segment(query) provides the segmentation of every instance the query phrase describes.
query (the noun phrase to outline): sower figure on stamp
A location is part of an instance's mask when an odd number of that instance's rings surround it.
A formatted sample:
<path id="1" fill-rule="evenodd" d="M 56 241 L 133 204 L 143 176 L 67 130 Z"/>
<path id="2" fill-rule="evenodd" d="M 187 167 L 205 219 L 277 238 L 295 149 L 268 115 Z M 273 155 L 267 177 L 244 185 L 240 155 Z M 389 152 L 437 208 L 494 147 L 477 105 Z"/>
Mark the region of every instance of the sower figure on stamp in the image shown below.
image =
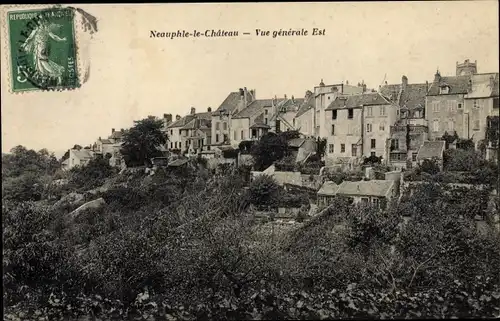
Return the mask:
<path id="1" fill-rule="evenodd" d="M 56 78 L 59 86 L 62 82 L 62 78 L 65 68 L 48 59 L 50 47 L 50 39 L 59 42 L 66 41 L 66 38 L 62 38 L 53 33 L 61 27 L 61 25 L 46 21 L 42 21 L 31 33 L 21 47 L 25 52 L 33 54 L 34 64 L 36 70 L 42 75 L 46 77 Z"/>

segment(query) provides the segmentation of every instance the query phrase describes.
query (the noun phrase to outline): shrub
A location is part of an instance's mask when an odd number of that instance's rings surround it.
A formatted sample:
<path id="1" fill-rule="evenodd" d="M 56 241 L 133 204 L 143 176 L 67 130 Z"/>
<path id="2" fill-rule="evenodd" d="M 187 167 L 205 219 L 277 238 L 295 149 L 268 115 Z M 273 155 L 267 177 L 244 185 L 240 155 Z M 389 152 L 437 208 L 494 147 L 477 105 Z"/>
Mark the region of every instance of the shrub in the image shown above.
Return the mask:
<path id="1" fill-rule="evenodd" d="M 278 201 L 278 186 L 275 180 L 271 176 L 265 175 L 260 175 L 251 182 L 249 189 L 250 202 L 255 205 L 260 206 L 276 206 Z"/>

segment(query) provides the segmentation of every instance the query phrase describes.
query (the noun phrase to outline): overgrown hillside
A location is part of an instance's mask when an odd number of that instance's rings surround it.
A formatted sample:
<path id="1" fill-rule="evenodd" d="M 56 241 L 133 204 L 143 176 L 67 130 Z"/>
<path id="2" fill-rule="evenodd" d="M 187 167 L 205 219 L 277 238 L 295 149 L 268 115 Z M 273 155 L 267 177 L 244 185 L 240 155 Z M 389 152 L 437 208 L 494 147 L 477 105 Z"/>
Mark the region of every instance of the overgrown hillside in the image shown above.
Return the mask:
<path id="1" fill-rule="evenodd" d="M 256 218 L 249 204 L 272 206 L 283 196 L 268 178 L 257 179 L 249 186 L 245 179 L 249 174 L 242 169 L 213 173 L 194 160 L 193 166 L 181 172 L 160 170 L 150 177 L 142 171 L 118 173 L 105 162 L 96 159 L 86 167 L 60 172 L 56 161 L 47 153 L 18 148 L 11 154 L 2 156 L 2 212 L 4 244 L 4 305 L 6 320 L 25 319 L 65 320 L 85 316 L 96 317 L 102 320 L 135 318 L 145 320 L 246 319 L 400 318 L 498 317 L 500 310 L 500 239 L 496 233 L 478 233 L 474 219 L 486 209 L 489 191 L 457 190 L 451 193 L 439 184 L 429 182 L 418 187 L 414 195 L 382 211 L 368 207 L 356 207 L 339 198 L 327 210 L 285 235 L 261 232 L 263 223 Z M 100 198 L 104 201 L 92 208 L 74 212 L 80 205 Z M 403 216 L 412 218 L 404 224 Z"/>

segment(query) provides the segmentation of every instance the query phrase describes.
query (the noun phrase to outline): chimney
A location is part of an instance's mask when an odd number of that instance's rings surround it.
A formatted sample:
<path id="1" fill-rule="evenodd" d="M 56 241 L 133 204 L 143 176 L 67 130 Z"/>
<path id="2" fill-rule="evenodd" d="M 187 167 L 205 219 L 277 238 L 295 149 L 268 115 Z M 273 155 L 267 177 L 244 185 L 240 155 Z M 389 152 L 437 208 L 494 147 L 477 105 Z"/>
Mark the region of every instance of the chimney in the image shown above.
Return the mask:
<path id="1" fill-rule="evenodd" d="M 244 94 L 245 108 L 247 103 L 248 105 L 249 101 L 248 96 L 248 92 L 246 87 L 244 87 Z"/>
<path id="2" fill-rule="evenodd" d="M 195 107 L 191 107 L 191 109 L 190 114 L 193 115 L 196 113 L 196 108 Z"/>
<path id="3" fill-rule="evenodd" d="M 346 81 L 346 85 L 349 85 L 349 81 L 347 79 Z"/>
<path id="4" fill-rule="evenodd" d="M 385 85 L 388 85 L 388 83 L 389 82 L 385 81 Z"/>
<path id="5" fill-rule="evenodd" d="M 295 102 L 294 97 L 294 95 L 292 95 L 291 99 L 293 103 Z"/>
<path id="6" fill-rule="evenodd" d="M 363 89 L 363 92 L 366 92 L 367 90 L 367 85 L 363 83 L 362 85 Z"/>
<path id="7" fill-rule="evenodd" d="M 408 84 L 408 79 L 404 74 L 402 77 L 402 87 L 405 88 L 406 88 L 406 87 Z"/>
<path id="8" fill-rule="evenodd" d="M 284 95 L 284 99 L 286 100 L 287 99 L 287 95 L 285 93 Z"/>
<path id="9" fill-rule="evenodd" d="M 434 83 L 439 83 L 441 79 L 441 76 L 439 70 L 437 70 L 434 78 Z"/>
<path id="10" fill-rule="evenodd" d="M 244 96 L 244 92 L 243 88 L 239 88 L 240 97 L 243 97 Z"/>
<path id="11" fill-rule="evenodd" d="M 429 88 L 429 84 L 427 80 L 426 82 L 426 93 L 427 95 Z"/>
<path id="12" fill-rule="evenodd" d="M 472 79 L 469 79 L 468 84 L 467 90 L 469 94 L 470 93 L 472 92 Z M 490 77 L 490 81 L 491 83 L 491 79 Z"/>
<path id="13" fill-rule="evenodd" d="M 164 118 L 167 123 L 171 123 L 172 121 L 172 114 L 164 114 Z"/>
<path id="14" fill-rule="evenodd" d="M 99 136 L 98 140 L 101 141 L 101 136 Z"/>
<path id="15" fill-rule="evenodd" d="M 490 80 L 489 86 L 490 84 L 490 88 L 492 91 L 495 85 L 495 77 L 492 75 L 491 75 L 489 80 Z"/>
<path id="16" fill-rule="evenodd" d="M 181 119 L 181 116 L 180 115 L 176 115 L 176 121 Z"/>
<path id="17" fill-rule="evenodd" d="M 112 135 L 115 131 L 115 128 L 112 128 L 111 131 Z"/>
<path id="18" fill-rule="evenodd" d="M 207 110 L 207 112 L 212 112 L 212 111 L 211 107 L 208 107 Z"/>

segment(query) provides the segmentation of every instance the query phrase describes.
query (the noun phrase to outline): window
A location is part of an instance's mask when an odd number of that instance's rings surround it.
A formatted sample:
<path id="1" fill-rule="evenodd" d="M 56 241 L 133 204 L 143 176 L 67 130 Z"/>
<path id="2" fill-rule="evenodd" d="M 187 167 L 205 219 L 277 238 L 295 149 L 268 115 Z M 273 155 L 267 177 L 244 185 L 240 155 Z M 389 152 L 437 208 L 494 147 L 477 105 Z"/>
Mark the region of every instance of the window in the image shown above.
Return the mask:
<path id="1" fill-rule="evenodd" d="M 218 122 L 216 122 L 216 130 L 220 130 L 220 123 Z"/>
<path id="2" fill-rule="evenodd" d="M 280 127 L 280 120 L 276 120 L 276 131 L 277 133 L 281 132 Z"/>
<path id="3" fill-rule="evenodd" d="M 458 109 L 462 109 L 462 103 L 458 103 Z"/>
<path id="4" fill-rule="evenodd" d="M 215 141 L 216 143 L 219 142 L 219 134 L 216 134 L 215 137 Z"/>
<path id="5" fill-rule="evenodd" d="M 417 153 L 415 152 L 416 153 L 412 153 L 412 161 L 416 161 L 417 159 Z"/>
<path id="6" fill-rule="evenodd" d="M 381 106 L 380 109 L 380 114 L 381 116 L 385 116 L 386 114 L 386 106 Z"/>
<path id="7" fill-rule="evenodd" d="M 357 156 L 357 148 L 356 144 L 352 144 L 351 150 L 352 152 L 352 156 L 355 157 Z"/>
<path id="8" fill-rule="evenodd" d="M 348 119 L 353 119 L 353 109 L 348 109 Z"/>
<path id="9" fill-rule="evenodd" d="M 437 101 L 431 103 L 433 112 L 437 113 L 438 111 L 439 113 L 439 102 L 435 102 Z"/>
<path id="10" fill-rule="evenodd" d="M 367 197 L 363 197 L 362 196 L 361 201 L 363 204 L 367 204 L 369 199 Z"/>
<path id="11" fill-rule="evenodd" d="M 377 198 L 372 198 L 372 204 L 377 207 L 379 206 L 379 199 Z"/>
<path id="12" fill-rule="evenodd" d="M 268 109 L 265 109 L 265 115 L 268 115 Z"/>
<path id="13" fill-rule="evenodd" d="M 267 126 L 268 122 L 268 118 L 265 118 L 264 121 L 264 122 Z"/>
<path id="14" fill-rule="evenodd" d="M 456 101 L 448 101 L 448 112 L 452 113 L 456 112 Z"/>
<path id="15" fill-rule="evenodd" d="M 372 124 L 366 124 L 366 130 L 367 132 L 371 132 L 372 130 Z"/>
<path id="16" fill-rule="evenodd" d="M 448 94 L 449 92 L 449 87 L 447 86 L 443 86 L 441 87 L 440 88 L 440 94 Z"/>
<path id="17" fill-rule="evenodd" d="M 376 148 L 376 139 L 371 139 L 371 147 L 372 149 Z"/>
<path id="18" fill-rule="evenodd" d="M 480 121 L 478 120 L 474 120 L 473 125 L 473 130 L 478 131 L 480 128 Z"/>
<path id="19" fill-rule="evenodd" d="M 353 135 L 353 125 L 349 124 L 347 126 L 347 135 Z"/>
<path id="20" fill-rule="evenodd" d="M 334 144 L 329 144 L 329 153 L 334 153 Z"/>
<path id="21" fill-rule="evenodd" d="M 434 121 L 433 119 L 433 130 L 434 132 L 438 132 L 439 130 L 439 120 L 435 119 Z"/>
<path id="22" fill-rule="evenodd" d="M 244 132 L 245 131 L 241 130 L 241 140 L 245 139 L 244 138 Z"/>
<path id="23" fill-rule="evenodd" d="M 448 132 L 448 122 L 444 122 L 443 125 L 443 131 Z"/>
<path id="24" fill-rule="evenodd" d="M 292 126 L 295 127 L 296 125 L 296 121 L 294 117 L 292 121 Z"/>
<path id="25" fill-rule="evenodd" d="M 331 135 L 335 135 L 335 125 L 331 125 Z"/>
<path id="26" fill-rule="evenodd" d="M 257 136 L 257 130 L 256 129 L 252 129 L 252 138 L 256 138 Z"/>
<path id="27" fill-rule="evenodd" d="M 172 137 L 173 133 L 173 130 L 170 130 L 170 134 Z"/>
<path id="28" fill-rule="evenodd" d="M 337 119 L 337 110 L 332 110 L 332 118 L 333 120 Z"/>
<path id="29" fill-rule="evenodd" d="M 181 142 L 179 142 L 179 150 L 181 147 Z"/>
<path id="30" fill-rule="evenodd" d="M 227 123 L 225 122 L 223 122 L 223 130 L 227 130 Z"/>
<path id="31" fill-rule="evenodd" d="M 383 122 L 382 121 L 379 125 L 379 130 L 381 131 L 385 131 L 385 123 Z"/>
<path id="32" fill-rule="evenodd" d="M 341 153 L 345 153 L 345 144 L 341 144 Z"/>
<path id="33" fill-rule="evenodd" d="M 177 142 L 175 142 L 175 147 L 177 150 Z"/>
<path id="34" fill-rule="evenodd" d="M 397 139 L 391 139 L 391 150 L 399 150 L 399 140 Z"/>
<path id="35" fill-rule="evenodd" d="M 367 110 L 367 116 L 370 117 L 373 115 L 373 109 L 372 107 L 368 107 Z"/>

